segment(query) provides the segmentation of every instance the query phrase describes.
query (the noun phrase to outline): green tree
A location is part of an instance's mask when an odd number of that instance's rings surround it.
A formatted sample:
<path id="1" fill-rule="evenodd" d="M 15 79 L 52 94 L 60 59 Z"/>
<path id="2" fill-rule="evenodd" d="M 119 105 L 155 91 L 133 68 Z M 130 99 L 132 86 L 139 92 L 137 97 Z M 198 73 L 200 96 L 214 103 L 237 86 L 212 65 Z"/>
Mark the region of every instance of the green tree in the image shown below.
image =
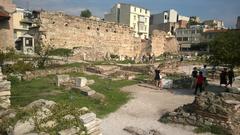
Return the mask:
<path id="1" fill-rule="evenodd" d="M 208 60 L 210 63 L 218 65 L 219 64 L 226 64 L 233 67 L 235 66 L 239 66 L 240 64 L 240 32 L 238 31 L 230 31 L 228 32 L 222 33 L 218 35 L 217 36 L 214 40 L 209 43 L 210 51 L 210 56 Z"/>
<path id="2" fill-rule="evenodd" d="M 49 55 L 51 51 L 52 51 L 54 47 L 52 45 L 48 44 L 49 45 L 41 44 L 36 46 L 35 47 L 35 52 L 38 56 L 37 59 L 37 63 L 39 68 L 45 68 L 46 64 L 49 60 Z"/>
<path id="3" fill-rule="evenodd" d="M 83 17 L 84 17 L 88 18 L 92 16 L 92 14 L 90 10 L 88 9 L 82 11 L 81 12 L 80 16 Z"/>

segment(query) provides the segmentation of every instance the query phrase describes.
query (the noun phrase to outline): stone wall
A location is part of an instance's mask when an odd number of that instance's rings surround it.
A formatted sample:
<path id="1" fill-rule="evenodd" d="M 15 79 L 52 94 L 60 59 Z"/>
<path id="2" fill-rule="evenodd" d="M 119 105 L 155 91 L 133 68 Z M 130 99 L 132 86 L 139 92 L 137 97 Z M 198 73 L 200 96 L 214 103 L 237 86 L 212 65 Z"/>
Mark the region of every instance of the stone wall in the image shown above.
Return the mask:
<path id="1" fill-rule="evenodd" d="M 125 25 L 121 25 L 114 23 L 107 22 L 101 21 L 96 21 L 88 19 L 75 16 L 71 16 L 58 12 L 49 12 L 41 11 L 38 20 L 38 25 L 41 26 L 31 30 L 30 34 L 34 34 L 37 39 L 36 41 L 40 41 L 48 45 L 53 45 L 57 48 L 61 48 L 76 49 L 75 54 L 77 54 L 83 58 L 87 60 L 93 60 L 103 58 L 107 53 L 112 54 L 123 55 L 125 56 L 134 57 L 140 54 L 142 47 L 148 45 L 144 42 L 142 42 L 140 38 L 136 38 L 133 36 L 134 32 L 131 28 Z"/>
<path id="2" fill-rule="evenodd" d="M 166 113 L 160 120 L 160 121 L 165 122 L 171 122 L 190 125 L 197 126 L 204 126 L 202 125 L 211 126 L 216 126 L 224 130 L 229 134 L 235 135 L 239 135 L 240 133 L 240 96 L 239 94 L 227 93 L 216 94 L 209 92 L 204 92 L 197 96 L 192 104 L 188 104 L 178 108 L 174 111 L 169 113 Z"/>
<path id="3" fill-rule="evenodd" d="M 16 6 L 13 3 L 12 5 L 12 0 L 0 0 L 0 5 L 3 9 L 4 10 L 9 13 L 9 18 L 3 19 L 0 20 L 0 49 L 6 49 L 8 47 L 13 47 L 14 45 L 14 43 L 13 38 L 14 40 L 13 31 L 13 19 L 11 14 L 15 11 Z"/>
<path id="4" fill-rule="evenodd" d="M 76 72 L 81 72 L 85 69 L 82 67 L 66 67 L 62 68 L 57 68 L 42 70 L 29 71 L 25 73 L 27 74 L 23 75 L 23 79 L 26 80 L 31 80 L 38 77 L 45 77 L 49 75 L 63 74 L 67 73 Z"/>
<path id="5" fill-rule="evenodd" d="M 157 30 L 154 30 L 152 33 L 152 53 L 154 53 L 156 57 L 157 56 L 158 56 L 166 52 L 173 53 L 178 53 L 179 49 L 179 45 L 177 40 L 175 39 L 177 38 L 171 37 L 167 37 L 167 36 L 166 32 Z"/>
<path id="6" fill-rule="evenodd" d="M 11 82 L 10 82 L 6 80 L 4 80 L 4 76 L 1 71 L 1 67 L 0 70 L 0 108 L 8 108 L 10 106 L 10 102 L 11 90 L 10 92 L 11 86 Z"/>

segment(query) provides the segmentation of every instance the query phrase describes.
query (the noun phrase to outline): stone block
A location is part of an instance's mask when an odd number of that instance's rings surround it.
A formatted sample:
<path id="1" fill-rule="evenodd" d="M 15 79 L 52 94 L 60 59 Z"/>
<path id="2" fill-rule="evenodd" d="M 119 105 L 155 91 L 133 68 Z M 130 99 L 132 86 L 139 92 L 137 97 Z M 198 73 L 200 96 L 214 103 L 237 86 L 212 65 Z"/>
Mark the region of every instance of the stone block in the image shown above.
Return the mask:
<path id="1" fill-rule="evenodd" d="M 96 127 L 99 127 L 101 122 L 101 120 L 99 119 L 97 119 L 88 123 L 84 124 L 84 127 L 88 130 L 92 129 Z"/>
<path id="2" fill-rule="evenodd" d="M 162 79 L 162 87 L 166 89 L 171 89 L 173 86 L 173 80 L 169 79 Z"/>
<path id="3" fill-rule="evenodd" d="M 86 86 L 87 82 L 87 79 L 84 77 L 77 77 L 76 80 L 76 87 L 82 87 Z"/>
<path id="4" fill-rule="evenodd" d="M 76 87 L 73 89 L 80 90 L 81 94 L 85 95 L 86 96 L 91 96 L 95 94 L 97 92 L 93 90 L 89 87 L 87 86 L 83 87 Z"/>
<path id="5" fill-rule="evenodd" d="M 57 83 L 56 81 L 57 86 L 59 86 L 63 83 L 65 82 L 69 82 L 70 80 L 70 76 L 68 75 L 57 75 L 57 81 L 56 79 Z"/>
<path id="6" fill-rule="evenodd" d="M 5 81 L 0 81 L 0 91 L 3 90 L 10 90 L 11 88 L 11 82 L 9 81 L 3 80 Z"/>
<path id="7" fill-rule="evenodd" d="M 10 96 L 11 94 L 10 90 L 6 91 L 0 91 L 0 97 L 3 96 Z"/>
<path id="8" fill-rule="evenodd" d="M 84 124 L 86 124 L 96 120 L 96 114 L 94 113 L 88 113 L 86 114 L 85 114 L 79 117 L 80 121 Z"/>

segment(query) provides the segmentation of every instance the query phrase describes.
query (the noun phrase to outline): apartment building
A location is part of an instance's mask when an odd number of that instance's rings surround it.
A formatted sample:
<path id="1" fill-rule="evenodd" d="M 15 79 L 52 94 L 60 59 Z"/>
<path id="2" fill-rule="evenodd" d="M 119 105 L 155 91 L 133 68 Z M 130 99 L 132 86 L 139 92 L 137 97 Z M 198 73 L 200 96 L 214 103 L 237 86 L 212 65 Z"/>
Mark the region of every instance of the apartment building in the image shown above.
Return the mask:
<path id="1" fill-rule="evenodd" d="M 25 9 L 20 8 L 16 8 L 16 10 L 13 14 L 13 20 L 14 34 L 14 38 L 15 40 L 24 35 L 28 32 L 30 27 L 32 26 L 32 22 L 31 18 L 32 12 Z"/>
<path id="2" fill-rule="evenodd" d="M 131 4 L 119 3 L 115 5 L 114 5 L 108 14 L 105 14 L 104 19 L 105 21 L 114 22 L 121 24 L 124 24 L 129 26 L 132 27 L 135 32 L 134 36 L 136 37 L 140 37 L 143 39 L 148 39 L 149 37 L 149 27 L 150 15 L 150 11 L 147 9 L 137 6 Z"/>
<path id="3" fill-rule="evenodd" d="M 203 24 L 208 26 L 207 29 L 217 30 L 224 29 L 225 29 L 224 24 L 225 23 L 221 20 L 205 20 L 203 23 Z"/>

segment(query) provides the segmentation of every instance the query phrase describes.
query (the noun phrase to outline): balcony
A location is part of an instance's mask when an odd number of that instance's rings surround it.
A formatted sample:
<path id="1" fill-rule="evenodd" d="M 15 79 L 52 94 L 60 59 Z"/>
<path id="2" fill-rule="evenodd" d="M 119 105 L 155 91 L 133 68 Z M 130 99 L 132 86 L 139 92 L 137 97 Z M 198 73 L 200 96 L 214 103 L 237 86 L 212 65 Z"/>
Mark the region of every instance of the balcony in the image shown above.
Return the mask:
<path id="1" fill-rule="evenodd" d="M 23 23 L 32 24 L 33 23 L 32 19 L 26 18 L 23 19 L 19 22 Z"/>

